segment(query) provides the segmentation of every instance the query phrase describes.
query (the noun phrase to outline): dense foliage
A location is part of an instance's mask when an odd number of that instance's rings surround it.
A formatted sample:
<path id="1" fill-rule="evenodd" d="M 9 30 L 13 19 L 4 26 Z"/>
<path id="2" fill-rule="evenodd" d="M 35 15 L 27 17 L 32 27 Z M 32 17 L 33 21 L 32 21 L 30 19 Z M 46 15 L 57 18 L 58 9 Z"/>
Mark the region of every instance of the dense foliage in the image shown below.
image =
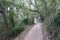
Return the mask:
<path id="1" fill-rule="evenodd" d="M 17 35 L 27 28 L 28 28 L 29 25 L 34 24 L 34 18 L 36 18 L 40 21 L 44 23 L 45 23 L 46 26 L 47 24 L 47 30 L 49 31 L 49 35 L 51 35 L 50 39 L 53 40 L 54 39 L 55 40 L 59 40 L 60 38 L 60 0 L 22 0 L 24 1 L 20 0 L 0 0 L 0 40 L 9 40 L 10 36 L 16 36 Z M 38 19 L 39 18 L 41 19 Z"/>

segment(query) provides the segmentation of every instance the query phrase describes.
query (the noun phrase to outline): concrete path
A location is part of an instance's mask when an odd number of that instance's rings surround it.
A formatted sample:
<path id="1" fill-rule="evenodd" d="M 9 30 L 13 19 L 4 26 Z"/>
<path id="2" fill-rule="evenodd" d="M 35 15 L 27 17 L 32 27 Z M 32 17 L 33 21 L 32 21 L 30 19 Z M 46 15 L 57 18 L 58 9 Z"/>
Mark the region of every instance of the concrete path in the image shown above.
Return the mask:
<path id="1" fill-rule="evenodd" d="M 40 23 L 36 23 L 33 27 L 29 32 L 26 37 L 25 40 L 43 40 L 42 29 L 41 31 L 42 24 Z"/>

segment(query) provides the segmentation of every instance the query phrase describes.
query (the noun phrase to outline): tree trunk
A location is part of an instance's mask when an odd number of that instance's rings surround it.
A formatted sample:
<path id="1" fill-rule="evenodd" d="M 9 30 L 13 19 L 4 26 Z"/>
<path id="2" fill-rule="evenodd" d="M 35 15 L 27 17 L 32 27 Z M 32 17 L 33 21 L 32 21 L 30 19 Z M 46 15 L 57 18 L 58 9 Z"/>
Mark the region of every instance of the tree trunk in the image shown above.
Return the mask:
<path id="1" fill-rule="evenodd" d="M 43 2 L 45 11 L 47 11 L 47 2 L 44 0 L 41 1 Z"/>
<path id="2" fill-rule="evenodd" d="M 45 21 L 44 20 L 44 17 L 43 16 L 39 10 L 36 0 L 35 0 L 35 4 L 37 9 L 37 13 L 40 14 L 41 22 Z"/>
<path id="3" fill-rule="evenodd" d="M 2 14 L 3 22 L 3 29 L 2 36 L 1 40 L 9 40 L 8 33 L 9 35 L 9 31 L 7 19 L 5 13 L 3 12 L 4 13 L 0 13 Z"/>

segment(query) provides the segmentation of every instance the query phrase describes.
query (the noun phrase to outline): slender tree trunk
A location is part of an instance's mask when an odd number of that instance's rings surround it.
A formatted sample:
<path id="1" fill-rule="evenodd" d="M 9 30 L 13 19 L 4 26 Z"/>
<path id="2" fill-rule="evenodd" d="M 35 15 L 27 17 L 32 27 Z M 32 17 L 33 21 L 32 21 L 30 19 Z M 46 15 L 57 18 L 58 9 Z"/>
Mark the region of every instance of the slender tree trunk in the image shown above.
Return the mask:
<path id="1" fill-rule="evenodd" d="M 44 18 L 42 14 L 39 10 L 36 0 L 35 0 L 35 4 L 37 9 L 37 13 L 40 14 L 41 22 L 45 21 L 44 20 Z"/>
<path id="2" fill-rule="evenodd" d="M 10 19 L 9 17 L 10 21 L 10 24 L 13 26 L 11 27 L 15 27 L 15 23 L 13 18 L 14 17 L 10 15 Z"/>
<path id="3" fill-rule="evenodd" d="M 42 0 L 44 7 L 45 11 L 47 11 L 47 2 L 44 0 Z"/>

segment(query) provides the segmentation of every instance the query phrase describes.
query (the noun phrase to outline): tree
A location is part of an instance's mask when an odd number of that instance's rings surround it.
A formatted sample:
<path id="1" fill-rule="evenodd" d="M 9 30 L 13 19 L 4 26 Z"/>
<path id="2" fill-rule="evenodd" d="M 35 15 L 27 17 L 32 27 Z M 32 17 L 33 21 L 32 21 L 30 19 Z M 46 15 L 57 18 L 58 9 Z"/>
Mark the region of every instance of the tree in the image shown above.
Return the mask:
<path id="1" fill-rule="evenodd" d="M 1 0 L 0 3 L 0 13 L 2 14 L 3 22 L 3 29 L 2 36 L 0 40 L 9 40 L 10 30 L 9 29 L 7 17 L 7 11 L 9 10 L 5 10 L 9 8 L 7 7 L 11 7 L 11 5 L 15 5 L 11 2 L 6 0 Z M 12 22 L 11 22 L 14 27 L 14 21 L 12 15 L 10 15 Z M 12 3 L 13 4 L 11 4 L 11 3 Z"/>

